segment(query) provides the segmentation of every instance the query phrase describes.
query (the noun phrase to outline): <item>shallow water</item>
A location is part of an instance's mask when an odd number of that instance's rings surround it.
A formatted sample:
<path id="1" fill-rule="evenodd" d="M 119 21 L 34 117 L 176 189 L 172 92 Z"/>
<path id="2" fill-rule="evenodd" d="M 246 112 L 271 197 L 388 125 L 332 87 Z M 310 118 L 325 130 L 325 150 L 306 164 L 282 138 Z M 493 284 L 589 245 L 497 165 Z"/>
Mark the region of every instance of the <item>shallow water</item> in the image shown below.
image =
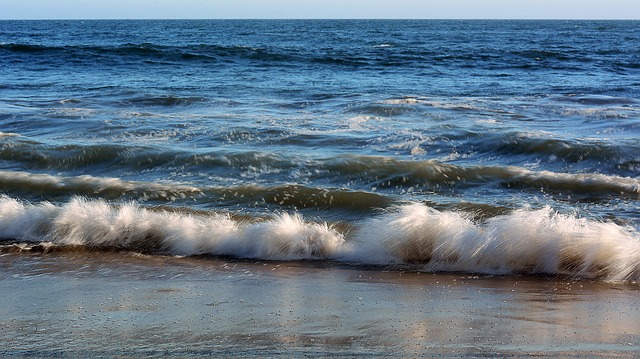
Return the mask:
<path id="1" fill-rule="evenodd" d="M 287 357 L 296 356 L 330 357 L 339 356 L 361 357 L 366 356 L 406 357 L 424 356 L 493 357 L 553 356 L 562 358 L 577 357 L 634 357 L 640 349 L 638 318 L 638 285 L 609 284 L 593 281 L 524 276 L 499 277 L 395 271 L 319 262 L 257 262 L 204 258 L 177 258 L 116 253 L 97 254 L 57 253 L 46 255 L 3 254 L 1 258 L 0 291 L 3 301 L 0 311 L 0 337 L 4 344 L 0 351 L 1 355 L 46 357 L 193 356 Z"/>

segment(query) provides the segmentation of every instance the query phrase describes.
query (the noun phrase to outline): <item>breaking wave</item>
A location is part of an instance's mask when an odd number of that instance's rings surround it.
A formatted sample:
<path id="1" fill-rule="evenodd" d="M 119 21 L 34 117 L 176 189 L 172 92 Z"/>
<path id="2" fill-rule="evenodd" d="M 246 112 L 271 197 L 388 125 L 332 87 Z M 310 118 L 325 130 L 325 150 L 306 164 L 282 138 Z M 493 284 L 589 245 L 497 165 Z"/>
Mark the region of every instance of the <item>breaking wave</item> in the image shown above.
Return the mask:
<path id="1" fill-rule="evenodd" d="M 168 255 L 207 255 L 270 260 L 330 260 L 353 264 L 392 266 L 423 271 L 456 271 L 505 275 L 517 273 L 564 275 L 581 278 L 596 278 L 607 281 L 634 282 L 640 280 L 640 236 L 635 229 L 608 222 L 595 221 L 554 212 L 551 208 L 533 209 L 527 208 L 479 221 L 475 221 L 458 212 L 436 210 L 421 204 L 404 205 L 352 224 L 347 230 L 326 222 L 320 223 L 305 220 L 300 214 L 280 213 L 267 218 L 236 218 L 228 214 L 161 210 L 142 207 L 132 202 L 115 205 L 104 201 L 75 198 L 65 204 L 55 205 L 47 202 L 31 204 L 8 197 L 0 197 L 0 237 L 4 238 L 3 251 L 53 251 L 79 247 L 88 250 L 119 250 Z"/>

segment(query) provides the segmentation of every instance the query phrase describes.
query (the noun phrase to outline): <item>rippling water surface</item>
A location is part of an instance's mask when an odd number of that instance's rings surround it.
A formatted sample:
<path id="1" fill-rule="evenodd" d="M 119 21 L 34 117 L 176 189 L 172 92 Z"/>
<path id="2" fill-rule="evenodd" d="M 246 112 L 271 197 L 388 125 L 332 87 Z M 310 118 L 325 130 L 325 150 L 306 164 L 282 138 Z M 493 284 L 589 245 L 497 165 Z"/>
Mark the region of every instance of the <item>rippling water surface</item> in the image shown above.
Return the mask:
<path id="1" fill-rule="evenodd" d="M 4 21 L 0 22 L 0 228 L 4 252 L 75 248 L 138 251 L 150 254 L 205 255 L 286 260 L 326 259 L 350 263 L 400 266 L 423 271 L 447 270 L 488 273 L 547 273 L 629 282 L 640 280 L 640 141 L 640 25 L 633 21 Z"/>

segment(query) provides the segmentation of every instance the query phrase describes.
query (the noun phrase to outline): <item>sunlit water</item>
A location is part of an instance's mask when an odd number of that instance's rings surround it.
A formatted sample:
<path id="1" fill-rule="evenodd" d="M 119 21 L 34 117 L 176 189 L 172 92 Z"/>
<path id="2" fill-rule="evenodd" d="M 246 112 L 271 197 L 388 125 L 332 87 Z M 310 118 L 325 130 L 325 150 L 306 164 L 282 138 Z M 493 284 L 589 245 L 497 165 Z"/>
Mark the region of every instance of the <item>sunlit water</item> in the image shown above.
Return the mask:
<path id="1" fill-rule="evenodd" d="M 68 248 L 129 251 L 165 255 L 203 255 L 282 260 L 320 260 L 427 271 L 456 271 L 495 274 L 542 273 L 627 282 L 640 280 L 639 205 L 640 177 L 640 28 L 635 21 L 1 21 L 0 30 L 0 228 L 4 251 L 62 250 Z"/>

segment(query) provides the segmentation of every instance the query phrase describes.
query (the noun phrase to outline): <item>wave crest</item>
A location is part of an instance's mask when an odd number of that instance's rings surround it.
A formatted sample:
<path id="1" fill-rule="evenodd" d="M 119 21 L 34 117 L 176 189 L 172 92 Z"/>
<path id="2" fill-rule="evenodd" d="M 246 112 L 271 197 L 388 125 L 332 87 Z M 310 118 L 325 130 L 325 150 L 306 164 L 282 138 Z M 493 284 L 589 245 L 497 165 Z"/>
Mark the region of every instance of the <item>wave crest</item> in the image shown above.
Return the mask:
<path id="1" fill-rule="evenodd" d="M 456 271 L 495 274 L 532 273 L 573 276 L 583 278 L 598 278 L 608 281 L 633 282 L 640 280 L 640 237 L 635 229 L 610 222 L 600 222 L 557 213 L 550 208 L 518 210 L 477 222 L 459 212 L 439 211 L 421 204 L 403 205 L 392 211 L 356 223 L 342 231 L 330 224 L 305 221 L 300 214 L 280 213 L 269 218 L 237 219 L 227 214 L 195 212 L 191 213 L 146 209 L 134 203 L 115 205 L 106 202 L 76 198 L 63 205 L 57 206 L 49 203 L 29 204 L 7 197 L 0 197 L 0 238 L 6 238 L 2 251 L 15 250 L 15 243 L 29 242 L 54 248 L 68 246 L 99 250 L 126 250 L 152 254 L 228 256 L 272 260 L 294 260 L 327 259 L 355 264 L 399 266 L 421 271 Z"/>
<path id="2" fill-rule="evenodd" d="M 280 214 L 267 221 L 238 221 L 225 214 L 200 215 L 148 210 L 132 202 L 114 206 L 104 201 L 76 198 L 61 206 L 55 206 L 47 202 L 35 205 L 23 203 L 3 196 L 0 200 L 0 238 L 33 242 L 48 242 L 54 245 L 69 246 L 83 246 L 89 249 L 108 250 L 127 250 L 153 254 L 194 255 L 206 254 L 234 256 L 244 258 L 254 258 L 288 260 L 331 257 L 344 239 L 341 235 L 326 224 L 305 222 L 300 215 Z"/>
<path id="3" fill-rule="evenodd" d="M 370 262 L 381 264 L 421 263 L 430 271 L 440 270 L 506 274 L 511 273 L 535 273 L 558 274 L 591 278 L 602 278 L 613 281 L 637 281 L 640 277 L 640 239 L 636 230 L 608 222 L 599 222 L 556 213 L 549 207 L 536 210 L 524 209 L 491 218 L 481 223 L 475 223 L 463 215 L 453 212 L 441 212 L 420 204 L 402 206 L 399 211 L 371 219 L 362 225 L 349 245 L 352 250 L 344 257 L 351 261 Z"/>

